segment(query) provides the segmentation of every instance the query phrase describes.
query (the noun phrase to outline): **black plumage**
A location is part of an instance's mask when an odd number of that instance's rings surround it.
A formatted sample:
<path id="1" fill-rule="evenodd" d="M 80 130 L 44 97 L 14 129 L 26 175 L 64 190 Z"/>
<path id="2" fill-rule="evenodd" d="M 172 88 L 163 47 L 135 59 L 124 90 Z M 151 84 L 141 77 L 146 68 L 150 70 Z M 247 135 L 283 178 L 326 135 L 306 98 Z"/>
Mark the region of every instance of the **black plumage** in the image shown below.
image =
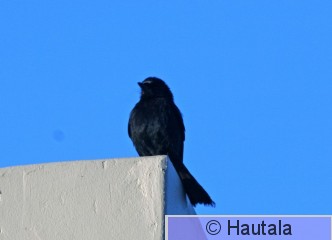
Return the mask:
<path id="1" fill-rule="evenodd" d="M 128 126 L 128 133 L 137 151 L 140 156 L 168 155 L 178 174 L 181 180 L 187 195 L 193 206 L 200 204 L 216 206 L 208 194 L 190 173 L 183 163 L 183 151 L 185 136 L 185 129 L 182 116 L 180 111 L 174 102 L 172 93 L 167 85 L 161 79 L 154 77 L 150 77 L 138 83 L 141 89 L 141 93 L 140 100 L 131 111 Z"/>

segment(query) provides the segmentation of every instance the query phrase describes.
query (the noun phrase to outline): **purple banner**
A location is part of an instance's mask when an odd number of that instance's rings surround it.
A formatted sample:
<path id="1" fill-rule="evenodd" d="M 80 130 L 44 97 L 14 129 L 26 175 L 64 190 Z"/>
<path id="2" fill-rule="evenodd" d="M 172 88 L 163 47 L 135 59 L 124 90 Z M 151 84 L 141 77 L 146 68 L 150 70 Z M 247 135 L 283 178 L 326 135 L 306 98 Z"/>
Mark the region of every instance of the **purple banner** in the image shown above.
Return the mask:
<path id="1" fill-rule="evenodd" d="M 166 236 L 166 240 L 216 240 L 220 239 L 231 240 L 312 240 L 331 240 L 331 216 L 313 217 L 289 216 L 285 217 L 271 216 L 256 216 L 236 217 L 232 216 L 228 217 L 212 216 L 207 217 L 191 216 L 166 216 L 166 225 L 165 230 Z"/>

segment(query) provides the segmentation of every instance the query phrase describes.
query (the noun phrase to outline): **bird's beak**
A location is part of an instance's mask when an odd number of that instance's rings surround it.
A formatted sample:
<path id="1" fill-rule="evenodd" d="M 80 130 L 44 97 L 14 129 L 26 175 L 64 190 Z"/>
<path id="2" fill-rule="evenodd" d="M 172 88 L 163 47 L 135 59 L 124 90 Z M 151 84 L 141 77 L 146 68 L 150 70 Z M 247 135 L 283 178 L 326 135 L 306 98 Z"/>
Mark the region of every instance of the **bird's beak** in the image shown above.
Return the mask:
<path id="1" fill-rule="evenodd" d="M 143 83 L 142 82 L 138 82 L 138 85 L 141 87 L 139 88 L 143 88 Z"/>

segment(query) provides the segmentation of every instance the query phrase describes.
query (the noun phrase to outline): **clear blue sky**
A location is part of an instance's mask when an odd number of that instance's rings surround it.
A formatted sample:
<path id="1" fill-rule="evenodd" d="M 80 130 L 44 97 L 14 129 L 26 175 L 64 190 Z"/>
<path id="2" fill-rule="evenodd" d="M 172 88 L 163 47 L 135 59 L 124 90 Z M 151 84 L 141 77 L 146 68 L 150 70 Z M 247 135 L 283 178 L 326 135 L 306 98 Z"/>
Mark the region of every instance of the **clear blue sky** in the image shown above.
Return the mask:
<path id="1" fill-rule="evenodd" d="M 29 0 L 0 1 L 0 167 L 49 162 L 89 159 L 132 157 L 137 155 L 127 133 L 127 124 L 130 111 L 139 98 L 138 82 L 149 76 L 158 76 L 166 81 L 174 93 L 176 102 L 183 114 L 186 127 L 185 164 L 218 204 L 216 208 L 198 207 L 197 212 L 203 214 L 332 214 L 332 14 L 332 1 L 285 0 L 179 1 L 143 1 Z"/>

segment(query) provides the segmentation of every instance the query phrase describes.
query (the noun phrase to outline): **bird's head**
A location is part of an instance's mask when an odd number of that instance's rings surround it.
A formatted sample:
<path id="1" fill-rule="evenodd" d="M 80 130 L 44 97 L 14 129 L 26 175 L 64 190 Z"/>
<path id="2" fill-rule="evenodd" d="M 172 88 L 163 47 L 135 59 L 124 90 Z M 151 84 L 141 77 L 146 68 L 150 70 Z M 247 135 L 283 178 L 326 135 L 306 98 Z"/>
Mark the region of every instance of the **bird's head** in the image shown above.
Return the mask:
<path id="1" fill-rule="evenodd" d="M 141 91 L 141 99 L 156 98 L 166 98 L 173 99 L 173 97 L 172 93 L 169 88 L 164 81 L 158 78 L 154 77 L 148 77 L 142 82 L 138 82 L 139 87 L 140 85 Z"/>

